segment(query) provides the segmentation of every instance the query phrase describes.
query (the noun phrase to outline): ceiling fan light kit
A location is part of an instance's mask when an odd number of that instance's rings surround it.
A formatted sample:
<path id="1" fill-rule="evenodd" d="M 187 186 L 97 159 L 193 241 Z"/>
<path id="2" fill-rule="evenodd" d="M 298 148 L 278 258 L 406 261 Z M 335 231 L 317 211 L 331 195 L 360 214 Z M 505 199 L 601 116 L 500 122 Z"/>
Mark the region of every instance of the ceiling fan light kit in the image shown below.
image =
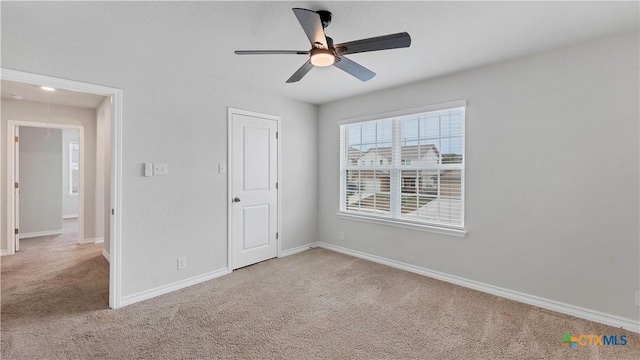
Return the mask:
<path id="1" fill-rule="evenodd" d="M 329 66 L 334 64 L 335 60 L 335 55 L 331 50 L 325 49 L 317 48 L 312 50 L 311 49 L 310 61 L 314 66 L 323 67 Z"/>
<path id="2" fill-rule="evenodd" d="M 301 25 L 310 42 L 312 48 L 308 51 L 300 50 L 239 50 L 234 52 L 239 55 L 257 55 L 280 54 L 308 55 L 310 59 L 298 69 L 286 82 L 291 83 L 299 81 L 315 66 L 322 67 L 333 65 L 362 81 L 368 81 L 377 74 L 344 56 L 349 54 L 410 47 L 411 41 L 409 34 L 405 32 L 359 40 L 334 45 L 333 40 L 325 35 L 324 29 L 331 23 L 332 15 L 329 11 L 322 10 L 316 11 L 298 8 L 292 8 L 294 13 Z"/>

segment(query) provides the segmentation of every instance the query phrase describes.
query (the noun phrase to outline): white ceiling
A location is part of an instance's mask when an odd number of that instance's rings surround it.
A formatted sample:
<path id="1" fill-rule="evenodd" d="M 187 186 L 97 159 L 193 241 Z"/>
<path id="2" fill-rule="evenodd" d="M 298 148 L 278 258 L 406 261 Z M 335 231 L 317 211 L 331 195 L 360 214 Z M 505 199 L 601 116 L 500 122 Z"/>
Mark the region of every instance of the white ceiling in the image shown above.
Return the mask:
<path id="1" fill-rule="evenodd" d="M 243 84 L 310 103 L 320 104 L 373 91 L 449 74 L 484 65 L 563 47 L 638 29 L 640 23 L 638 2 L 377 2 L 342 1 L 250 2 L 114 2 L 43 3 L 36 8 L 25 7 L 21 13 L 21 25 L 55 29 L 68 43 L 80 48 L 85 44 L 101 43 L 102 51 L 118 55 L 119 59 L 148 59 L 167 66 L 184 54 L 199 54 L 188 59 L 195 69 L 206 67 L 213 86 L 222 86 L 227 81 Z M 406 31 L 412 36 L 412 46 L 407 48 L 349 55 L 348 57 L 378 74 L 365 84 L 334 67 L 312 69 L 299 83 L 289 84 L 284 82 L 308 59 L 303 55 L 238 56 L 233 50 L 251 49 L 308 50 L 310 45 L 291 8 L 294 7 L 331 11 L 334 19 L 325 32 L 337 43 Z M 62 23 L 41 13 L 59 13 L 75 21 Z M 191 69 L 178 69 L 175 75 Z M 54 96 L 62 99 L 62 91 Z M 82 31 L 89 26 L 93 31 Z"/>
<path id="2" fill-rule="evenodd" d="M 43 90 L 38 85 L 34 85 L 2 80 L 0 84 L 1 96 L 5 98 L 13 99 L 12 95 L 22 95 L 23 99 L 20 101 L 28 101 L 44 103 L 48 101 L 51 104 L 96 109 L 106 97 L 98 95 L 68 91 L 60 89 L 56 89 L 56 91 L 51 92 Z"/>
<path id="3" fill-rule="evenodd" d="M 240 11 L 231 7 L 220 14 L 220 18 L 233 18 L 232 41 L 219 47 L 217 62 L 223 67 L 230 78 L 284 94 L 290 97 L 316 104 L 443 75 L 509 59 L 520 57 L 637 29 L 639 25 L 638 3 L 586 2 L 324 2 L 273 3 L 253 5 Z M 375 78 L 363 83 L 334 67 L 313 69 L 299 83 L 285 84 L 286 79 L 306 61 L 305 55 L 240 56 L 231 53 L 236 49 L 279 49 L 308 50 L 309 43 L 290 8 L 301 7 L 313 10 L 330 10 L 333 14 L 333 21 L 325 31 L 336 43 L 406 31 L 412 36 L 412 45 L 408 48 L 350 55 L 348 57 L 377 73 Z"/>

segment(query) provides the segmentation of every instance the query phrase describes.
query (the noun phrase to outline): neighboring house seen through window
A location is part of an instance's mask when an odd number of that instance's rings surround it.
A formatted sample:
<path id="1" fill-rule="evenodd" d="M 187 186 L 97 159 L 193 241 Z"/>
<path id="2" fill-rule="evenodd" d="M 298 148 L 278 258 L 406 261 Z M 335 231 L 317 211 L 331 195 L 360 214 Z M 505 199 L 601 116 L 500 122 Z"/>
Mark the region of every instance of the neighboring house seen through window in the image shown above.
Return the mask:
<path id="1" fill-rule="evenodd" d="M 341 193 L 340 212 L 346 214 L 457 229 L 464 229 L 464 136 L 465 106 L 460 106 L 441 110 L 341 125 L 341 164 Z"/>

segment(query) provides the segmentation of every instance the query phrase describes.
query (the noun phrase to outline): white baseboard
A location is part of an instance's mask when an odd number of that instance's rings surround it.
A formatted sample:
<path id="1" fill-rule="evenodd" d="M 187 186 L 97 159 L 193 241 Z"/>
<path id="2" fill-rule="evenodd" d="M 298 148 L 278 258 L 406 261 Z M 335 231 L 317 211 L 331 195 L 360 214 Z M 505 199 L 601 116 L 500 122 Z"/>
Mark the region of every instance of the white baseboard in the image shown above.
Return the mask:
<path id="1" fill-rule="evenodd" d="M 23 233 L 19 234 L 19 239 L 23 239 L 37 237 L 55 235 L 59 235 L 64 233 L 64 229 L 60 229 L 58 230 L 52 230 L 36 232 L 27 233 Z"/>
<path id="2" fill-rule="evenodd" d="M 0 256 L 5 256 L 10 255 L 10 254 L 9 250 L 0 250 Z"/>
<path id="3" fill-rule="evenodd" d="M 104 249 L 103 248 L 102 253 L 103 257 L 110 263 L 110 256 L 108 252 Z"/>
<path id="4" fill-rule="evenodd" d="M 306 244 L 306 245 L 301 246 L 286 250 L 282 250 L 279 257 L 284 257 L 288 256 L 305 251 L 310 249 L 311 248 L 310 244 Z"/>
<path id="5" fill-rule="evenodd" d="M 556 301 L 499 287 L 432 270 L 358 251 L 353 250 L 327 243 L 321 242 L 317 242 L 310 245 L 313 247 L 319 247 L 400 269 L 440 280 L 464 287 L 480 291 L 512 300 L 580 318 L 599 323 L 624 329 L 633 332 L 640 333 L 640 321 L 626 318 Z"/>
<path id="6" fill-rule="evenodd" d="M 96 240 L 95 238 L 86 238 L 81 240 L 80 241 L 79 239 L 78 244 L 83 245 L 90 244 L 94 244 Z"/>
<path id="7" fill-rule="evenodd" d="M 225 275 L 229 274 L 230 272 L 228 268 L 222 268 L 222 269 L 196 276 L 169 284 L 135 294 L 126 296 L 121 298 L 120 303 L 121 307 L 133 304 L 145 300 L 149 299 L 171 292 L 181 289 L 206 281 Z"/>
<path id="8" fill-rule="evenodd" d="M 87 239 L 80 240 L 79 239 L 78 244 L 84 245 L 89 244 L 93 244 L 102 243 L 104 242 L 104 238 L 85 238 Z"/>
<path id="9" fill-rule="evenodd" d="M 79 217 L 78 214 L 71 214 L 69 215 L 63 215 L 62 219 L 65 220 L 63 219 L 67 219 L 78 218 Z"/>

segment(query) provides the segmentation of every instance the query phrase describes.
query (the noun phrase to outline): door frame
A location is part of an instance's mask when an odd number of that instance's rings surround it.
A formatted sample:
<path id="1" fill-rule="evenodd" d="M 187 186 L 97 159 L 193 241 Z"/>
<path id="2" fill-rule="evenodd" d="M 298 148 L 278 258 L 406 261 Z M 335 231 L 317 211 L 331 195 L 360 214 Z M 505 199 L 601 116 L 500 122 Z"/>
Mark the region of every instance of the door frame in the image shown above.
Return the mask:
<path id="1" fill-rule="evenodd" d="M 122 294 L 121 290 L 122 278 L 121 266 L 122 262 L 122 208 L 122 123 L 123 119 L 122 112 L 123 93 L 120 89 L 59 78 L 9 69 L 0 68 L 0 79 L 42 86 L 50 86 L 54 88 L 100 95 L 111 98 L 111 189 L 111 207 L 110 230 L 109 293 L 109 307 L 113 309 L 120 308 Z"/>
<path id="2" fill-rule="evenodd" d="M 7 223 L 8 255 L 13 255 L 17 251 L 14 231 L 16 218 L 20 214 L 15 214 L 14 210 L 19 203 L 16 203 L 15 190 L 14 186 L 16 174 L 16 156 L 14 139 L 18 127 L 46 128 L 55 129 L 70 129 L 79 131 L 78 140 L 80 151 L 79 165 L 81 170 L 79 174 L 79 181 L 80 187 L 78 195 L 78 243 L 84 242 L 84 204 L 85 194 L 84 190 L 85 186 L 84 174 L 85 164 L 85 152 L 84 128 L 83 126 L 15 120 L 8 120 L 7 131 L 7 197 Z M 21 236 L 18 233 L 17 237 Z"/>
<path id="3" fill-rule="evenodd" d="M 281 118 L 278 116 L 261 113 L 229 107 L 228 108 L 228 137 L 227 141 L 228 145 L 227 160 L 227 195 L 228 211 L 227 209 L 228 226 L 227 230 L 228 234 L 228 272 L 231 273 L 233 268 L 233 226 L 232 228 L 233 220 L 233 170 L 232 166 L 233 152 L 233 116 L 234 114 L 276 121 L 277 125 L 278 140 L 277 145 L 277 166 L 278 186 L 277 199 L 278 203 L 277 208 L 277 218 L 278 236 L 276 240 L 277 246 L 277 257 L 281 257 L 281 244 L 283 228 L 282 229 L 281 193 L 282 195 L 281 156 L 280 136 L 281 130 Z"/>

